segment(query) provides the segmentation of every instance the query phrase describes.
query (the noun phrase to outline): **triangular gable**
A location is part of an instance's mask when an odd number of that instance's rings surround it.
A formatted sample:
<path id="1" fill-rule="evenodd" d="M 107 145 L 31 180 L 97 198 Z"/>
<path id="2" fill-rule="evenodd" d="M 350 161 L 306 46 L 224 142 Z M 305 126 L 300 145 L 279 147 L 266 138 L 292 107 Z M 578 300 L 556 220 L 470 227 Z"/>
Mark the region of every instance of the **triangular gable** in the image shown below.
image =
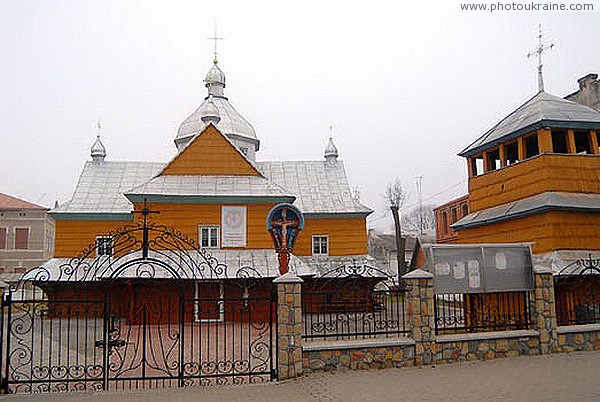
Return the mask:
<path id="1" fill-rule="evenodd" d="M 199 134 L 178 154 L 166 166 L 159 175 L 202 175 L 225 176 L 257 176 L 262 177 L 262 175 L 245 157 L 234 144 L 221 133 L 213 124 L 210 124 Z"/>

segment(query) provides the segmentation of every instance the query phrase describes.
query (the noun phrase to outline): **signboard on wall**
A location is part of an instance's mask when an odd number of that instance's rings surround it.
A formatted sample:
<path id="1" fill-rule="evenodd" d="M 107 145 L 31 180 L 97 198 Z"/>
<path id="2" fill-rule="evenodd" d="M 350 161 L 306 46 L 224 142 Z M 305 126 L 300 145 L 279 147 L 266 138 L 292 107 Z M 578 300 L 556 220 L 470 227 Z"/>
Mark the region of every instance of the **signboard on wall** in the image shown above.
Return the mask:
<path id="1" fill-rule="evenodd" d="M 222 220 L 221 225 L 222 230 L 221 233 L 221 247 L 246 247 L 247 243 L 247 214 L 245 206 L 222 206 L 221 216 Z"/>
<path id="2" fill-rule="evenodd" d="M 434 289 L 436 294 L 455 293 L 476 293 L 533 290 L 533 269 L 530 245 L 526 244 L 494 244 L 472 245 L 429 245 L 423 247 L 429 265 L 429 269 L 434 275 Z"/>

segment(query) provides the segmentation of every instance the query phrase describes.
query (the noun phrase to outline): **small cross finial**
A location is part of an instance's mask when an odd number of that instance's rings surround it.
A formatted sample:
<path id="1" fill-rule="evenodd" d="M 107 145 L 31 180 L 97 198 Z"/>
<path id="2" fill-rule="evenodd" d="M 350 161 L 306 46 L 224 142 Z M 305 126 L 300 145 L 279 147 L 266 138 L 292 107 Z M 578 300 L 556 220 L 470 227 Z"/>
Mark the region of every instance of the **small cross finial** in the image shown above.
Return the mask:
<path id="1" fill-rule="evenodd" d="M 97 123 L 97 135 L 98 139 L 100 137 L 101 123 L 100 118 L 98 118 Z"/>
<path id="2" fill-rule="evenodd" d="M 536 56 L 538 57 L 538 67 L 537 65 L 538 73 L 538 88 L 539 92 L 543 92 L 544 90 L 543 73 L 542 69 L 543 69 L 542 55 L 548 50 L 552 49 L 554 47 L 554 43 L 544 44 L 542 40 L 543 36 L 541 23 L 539 23 L 538 40 L 538 44 L 536 48 L 532 51 L 527 54 L 528 58 Z"/>
<path id="3" fill-rule="evenodd" d="M 333 134 L 333 125 L 334 124 L 330 123 L 329 130 L 329 137 L 332 138 Z"/>
<path id="4" fill-rule="evenodd" d="M 207 38 L 207 39 L 214 40 L 214 58 L 213 62 L 216 64 L 218 62 L 217 53 L 218 55 L 217 48 L 218 40 L 224 40 L 225 38 L 217 36 L 217 21 L 215 20 L 214 32 L 214 36 L 212 37 Z"/>

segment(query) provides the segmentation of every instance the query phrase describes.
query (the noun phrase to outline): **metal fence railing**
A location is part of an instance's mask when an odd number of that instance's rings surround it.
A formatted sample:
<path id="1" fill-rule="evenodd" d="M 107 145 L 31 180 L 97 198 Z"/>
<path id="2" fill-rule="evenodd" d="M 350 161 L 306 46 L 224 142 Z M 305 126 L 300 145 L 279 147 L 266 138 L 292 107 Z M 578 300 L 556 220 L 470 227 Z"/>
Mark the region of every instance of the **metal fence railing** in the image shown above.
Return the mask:
<path id="1" fill-rule="evenodd" d="M 557 324 L 561 326 L 600 323 L 600 275 L 584 275 L 586 276 L 563 277 L 555 277 L 555 293 Z"/>
<path id="2" fill-rule="evenodd" d="M 504 292 L 469 294 L 436 294 L 434 299 L 435 321 L 436 334 L 445 334 L 530 329 L 529 301 L 528 292 L 520 291 L 518 292 Z"/>
<path id="3" fill-rule="evenodd" d="M 362 339 L 403 336 L 409 333 L 406 322 L 405 291 L 396 289 L 366 291 L 363 295 L 355 294 L 349 297 L 348 293 L 327 291 L 305 291 L 302 295 L 304 329 L 302 337 L 307 340 L 326 339 L 338 340 L 353 339 Z"/>

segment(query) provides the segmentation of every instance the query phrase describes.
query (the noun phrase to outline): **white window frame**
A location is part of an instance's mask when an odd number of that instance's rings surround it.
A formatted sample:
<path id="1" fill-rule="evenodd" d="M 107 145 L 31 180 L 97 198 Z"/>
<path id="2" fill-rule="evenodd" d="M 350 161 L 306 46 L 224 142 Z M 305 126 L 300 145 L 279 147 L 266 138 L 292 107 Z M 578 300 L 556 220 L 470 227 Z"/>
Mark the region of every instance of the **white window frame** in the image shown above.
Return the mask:
<path id="1" fill-rule="evenodd" d="M 95 240 L 95 244 L 96 254 L 97 257 L 104 256 L 112 257 L 114 252 L 113 236 L 107 236 L 103 235 L 105 236 L 96 236 Z M 107 247 L 106 245 L 107 241 L 109 244 L 109 253 L 104 252 L 100 252 L 102 251 Z M 100 244 L 100 243 L 102 243 L 102 250 Z"/>
<path id="2" fill-rule="evenodd" d="M 201 249 L 202 248 L 216 249 L 220 248 L 221 243 L 220 240 L 220 225 L 199 225 L 198 232 L 198 243 Z M 203 241 L 202 230 L 207 229 L 209 230 L 208 241 L 208 246 L 206 247 L 203 246 Z M 211 236 L 213 230 L 216 230 L 216 245 L 211 245 L 210 242 L 213 236 Z"/>
<path id="3" fill-rule="evenodd" d="M 329 254 L 330 247 L 329 236 L 327 235 L 312 235 L 311 242 L 312 255 L 315 256 L 328 256 Z M 319 243 L 319 252 L 316 252 L 315 245 L 315 239 L 318 238 L 322 241 L 322 239 L 325 239 L 326 243 L 326 251 L 325 253 L 321 252 L 322 245 L 323 244 Z"/>
<path id="4" fill-rule="evenodd" d="M 218 303 L 219 309 L 219 318 L 201 319 L 199 317 L 199 304 L 200 300 L 199 289 L 199 285 L 209 283 L 216 283 L 213 281 L 195 281 L 194 312 L 194 322 L 224 322 L 225 314 L 224 291 L 224 285 L 223 281 L 218 281 L 219 285 L 219 299 Z"/>

